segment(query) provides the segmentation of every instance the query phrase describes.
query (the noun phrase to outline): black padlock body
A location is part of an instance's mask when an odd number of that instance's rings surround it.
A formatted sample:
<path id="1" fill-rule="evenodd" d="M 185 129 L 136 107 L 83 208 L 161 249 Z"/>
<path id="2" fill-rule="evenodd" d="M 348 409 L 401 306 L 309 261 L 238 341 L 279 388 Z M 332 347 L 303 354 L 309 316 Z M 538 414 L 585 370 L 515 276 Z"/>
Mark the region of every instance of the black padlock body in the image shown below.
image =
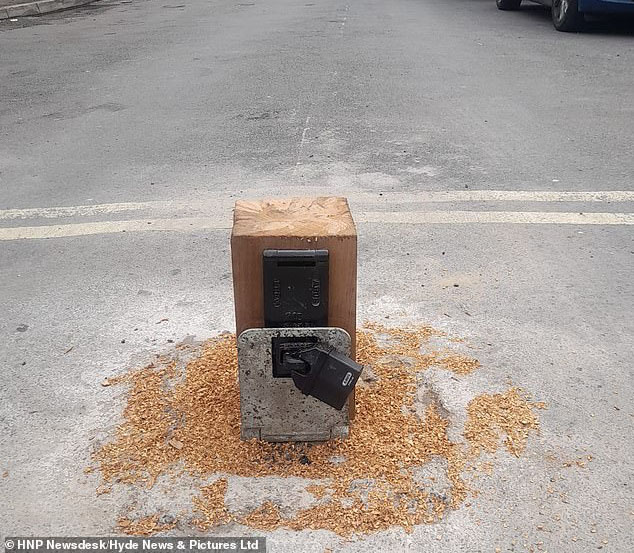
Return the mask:
<path id="1" fill-rule="evenodd" d="M 363 367 L 348 357 L 334 350 L 327 351 L 319 347 L 314 347 L 296 354 L 298 358 L 306 363 L 308 370 L 301 371 L 292 370 L 292 377 L 295 385 L 302 393 L 312 396 L 336 409 L 341 410 L 361 374 Z"/>
<path id="2" fill-rule="evenodd" d="M 328 326 L 328 250 L 287 250 L 267 249 L 263 253 L 264 322 L 266 328 L 309 327 Z"/>

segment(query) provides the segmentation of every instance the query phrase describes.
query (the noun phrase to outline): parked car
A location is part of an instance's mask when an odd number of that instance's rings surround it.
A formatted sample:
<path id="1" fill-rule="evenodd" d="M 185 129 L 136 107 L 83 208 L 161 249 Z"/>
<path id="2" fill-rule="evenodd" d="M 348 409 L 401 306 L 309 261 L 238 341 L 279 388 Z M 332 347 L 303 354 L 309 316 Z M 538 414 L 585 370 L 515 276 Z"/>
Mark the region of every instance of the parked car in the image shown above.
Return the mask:
<path id="1" fill-rule="evenodd" d="M 585 14 L 634 14 L 634 0 L 531 0 L 535 2 L 551 8 L 552 18 L 554 26 L 557 30 L 566 32 L 575 31 L 580 29 L 585 20 Z M 501 10 L 515 10 L 519 9 L 522 0 L 496 0 L 497 7 Z"/>

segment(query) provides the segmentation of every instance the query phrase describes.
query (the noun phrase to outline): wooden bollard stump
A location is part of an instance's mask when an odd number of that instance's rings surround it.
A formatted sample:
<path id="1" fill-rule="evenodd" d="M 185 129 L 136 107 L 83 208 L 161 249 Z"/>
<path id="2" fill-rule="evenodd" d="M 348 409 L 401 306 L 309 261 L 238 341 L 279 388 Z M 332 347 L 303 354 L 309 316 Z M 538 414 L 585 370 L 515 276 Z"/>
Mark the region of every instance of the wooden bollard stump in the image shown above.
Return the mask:
<path id="1" fill-rule="evenodd" d="M 329 251 L 328 288 L 328 326 L 341 328 L 347 331 L 351 339 L 351 357 L 355 359 L 356 317 L 357 240 L 356 228 L 346 199 L 342 197 L 319 197 L 261 200 L 238 200 L 235 206 L 231 245 L 236 326 L 237 335 L 249 328 L 264 328 L 263 273 L 262 255 L 265 249 L 325 249 Z M 349 405 L 350 419 L 354 413 L 354 394 L 350 394 Z"/>

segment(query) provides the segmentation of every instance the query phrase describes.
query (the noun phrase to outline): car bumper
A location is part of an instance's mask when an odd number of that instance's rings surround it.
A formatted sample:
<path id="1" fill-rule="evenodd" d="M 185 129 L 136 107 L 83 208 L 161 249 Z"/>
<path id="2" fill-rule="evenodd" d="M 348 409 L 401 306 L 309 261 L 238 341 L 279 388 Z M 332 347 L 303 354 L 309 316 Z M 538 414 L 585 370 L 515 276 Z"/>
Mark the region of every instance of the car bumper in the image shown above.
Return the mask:
<path id="1" fill-rule="evenodd" d="M 608 14 L 612 13 L 617 14 L 634 14 L 634 0 L 578 0 L 578 10 L 584 13 L 601 13 Z"/>

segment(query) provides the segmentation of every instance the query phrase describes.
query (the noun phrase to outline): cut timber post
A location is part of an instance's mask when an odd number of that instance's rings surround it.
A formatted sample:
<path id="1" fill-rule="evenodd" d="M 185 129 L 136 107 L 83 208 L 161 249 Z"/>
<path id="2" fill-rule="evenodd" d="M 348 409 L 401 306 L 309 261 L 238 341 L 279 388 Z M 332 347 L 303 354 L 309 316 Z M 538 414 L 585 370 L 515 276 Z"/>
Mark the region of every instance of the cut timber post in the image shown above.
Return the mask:
<path id="1" fill-rule="evenodd" d="M 351 357 L 355 359 L 356 319 L 357 231 L 346 199 L 341 197 L 319 197 L 263 200 L 238 200 L 235 205 L 231 244 L 236 326 L 237 336 L 246 329 L 264 327 L 263 284 L 262 254 L 265 249 L 327 249 L 329 253 L 329 291 L 328 326 L 342 328 L 348 332 L 352 340 Z M 354 416 L 354 394 L 349 399 L 350 418 Z"/>

